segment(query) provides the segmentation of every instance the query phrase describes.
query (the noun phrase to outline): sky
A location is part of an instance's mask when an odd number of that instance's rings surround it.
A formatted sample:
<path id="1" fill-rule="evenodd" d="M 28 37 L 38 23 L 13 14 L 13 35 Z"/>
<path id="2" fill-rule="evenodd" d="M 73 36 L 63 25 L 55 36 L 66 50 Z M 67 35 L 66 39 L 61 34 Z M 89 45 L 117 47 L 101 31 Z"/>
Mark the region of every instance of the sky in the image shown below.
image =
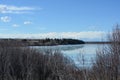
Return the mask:
<path id="1" fill-rule="evenodd" d="M 37 39 L 46 38 L 70 38 L 81 39 L 87 41 L 96 41 L 103 40 L 105 39 L 105 35 L 112 30 L 115 25 L 120 23 L 120 0 L 0 0 L 0 38 L 39 38 Z"/>

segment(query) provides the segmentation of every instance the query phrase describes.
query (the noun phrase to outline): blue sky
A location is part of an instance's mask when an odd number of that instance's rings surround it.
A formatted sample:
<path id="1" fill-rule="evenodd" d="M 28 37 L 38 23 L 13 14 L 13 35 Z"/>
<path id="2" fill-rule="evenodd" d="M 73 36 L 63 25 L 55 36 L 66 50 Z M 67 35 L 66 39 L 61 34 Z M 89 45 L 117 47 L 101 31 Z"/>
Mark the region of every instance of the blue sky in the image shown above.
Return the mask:
<path id="1" fill-rule="evenodd" d="M 0 3 L 0 37 L 3 38 L 47 38 L 45 37 L 54 38 L 74 38 L 86 40 L 99 40 L 104 39 L 104 35 L 112 30 L 113 26 L 120 23 L 120 4 L 119 6 L 120 0 L 1 0 Z"/>

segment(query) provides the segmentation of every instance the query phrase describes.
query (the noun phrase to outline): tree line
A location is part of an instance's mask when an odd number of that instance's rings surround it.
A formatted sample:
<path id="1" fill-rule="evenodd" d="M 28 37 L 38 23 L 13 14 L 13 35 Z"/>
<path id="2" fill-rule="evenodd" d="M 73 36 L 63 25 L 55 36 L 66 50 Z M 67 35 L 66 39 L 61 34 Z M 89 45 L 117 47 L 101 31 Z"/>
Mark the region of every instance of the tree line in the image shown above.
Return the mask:
<path id="1" fill-rule="evenodd" d="M 25 43 L 26 42 L 27 42 L 29 46 L 30 45 L 37 46 L 35 45 L 40 46 L 45 46 L 58 45 L 64 45 L 77 44 L 84 44 L 85 42 L 81 40 L 75 39 L 64 39 L 66 38 L 60 39 L 55 39 L 57 38 L 53 39 L 48 38 L 44 39 L 24 39 L 21 41 Z"/>
<path id="2" fill-rule="evenodd" d="M 75 39 L 65 39 L 67 38 L 60 39 L 54 38 L 56 39 L 45 38 L 47 39 L 0 39 L 0 41 L 7 41 L 8 42 L 9 41 L 23 43 L 24 45 L 31 46 L 46 46 L 59 45 L 66 45 L 79 44 L 84 44 L 85 42 L 81 40 Z"/>

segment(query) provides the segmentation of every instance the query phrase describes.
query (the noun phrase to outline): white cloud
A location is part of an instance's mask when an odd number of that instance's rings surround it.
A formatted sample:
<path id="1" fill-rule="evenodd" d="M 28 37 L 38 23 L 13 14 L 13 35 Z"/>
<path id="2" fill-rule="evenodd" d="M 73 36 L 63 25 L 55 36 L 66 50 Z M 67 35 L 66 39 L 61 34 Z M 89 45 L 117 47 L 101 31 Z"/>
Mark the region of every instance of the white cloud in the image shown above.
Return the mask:
<path id="1" fill-rule="evenodd" d="M 35 8 L 31 7 L 25 7 L 27 6 L 23 7 L 25 6 L 19 7 L 18 6 L 6 5 L 0 4 L 0 13 L 13 13 L 18 14 L 23 13 L 27 13 L 27 11 L 35 10 Z"/>
<path id="2" fill-rule="evenodd" d="M 2 17 L 1 18 L 0 17 L 1 21 L 6 22 L 10 22 L 11 18 L 7 16 Z"/>
<path id="3" fill-rule="evenodd" d="M 14 24 L 11 26 L 15 27 L 19 27 L 19 25 L 18 24 Z"/>
<path id="4" fill-rule="evenodd" d="M 37 39 L 46 38 L 68 38 L 83 39 L 89 39 L 87 40 L 96 39 L 102 39 L 103 35 L 104 35 L 107 33 L 103 31 L 84 31 L 82 32 L 58 32 L 60 33 L 56 32 L 43 33 L 35 34 L 0 34 L 0 39 L 1 37 L 6 38 L 4 37 L 11 38 L 39 38 Z"/>
<path id="5" fill-rule="evenodd" d="M 25 21 L 24 23 L 25 25 L 32 24 L 32 22 L 30 21 Z"/>

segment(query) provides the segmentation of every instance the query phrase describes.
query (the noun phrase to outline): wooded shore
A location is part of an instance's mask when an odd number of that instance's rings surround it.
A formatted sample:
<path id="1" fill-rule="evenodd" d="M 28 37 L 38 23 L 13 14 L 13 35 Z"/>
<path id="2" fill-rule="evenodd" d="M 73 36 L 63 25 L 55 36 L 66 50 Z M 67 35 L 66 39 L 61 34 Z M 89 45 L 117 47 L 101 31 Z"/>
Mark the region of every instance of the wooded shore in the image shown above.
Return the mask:
<path id="1" fill-rule="evenodd" d="M 75 39 L 64 39 L 66 38 L 60 39 L 51 39 L 47 38 L 45 39 L 0 39 L 0 41 L 6 41 L 15 42 L 22 43 L 27 46 L 48 46 L 61 45 L 67 45 L 80 44 L 85 44 L 85 42 L 81 40 Z"/>
<path id="2" fill-rule="evenodd" d="M 43 39 L 11 39 L 7 38 L 9 39 L 5 38 L 7 39 L 0 39 L 0 41 L 7 41 L 18 42 L 22 43 L 26 46 L 48 46 L 61 45 L 69 45 L 82 44 L 110 44 L 113 42 L 105 41 L 86 41 L 75 39 L 63 39 L 65 38 L 61 39 L 48 39 L 50 38 Z"/>

